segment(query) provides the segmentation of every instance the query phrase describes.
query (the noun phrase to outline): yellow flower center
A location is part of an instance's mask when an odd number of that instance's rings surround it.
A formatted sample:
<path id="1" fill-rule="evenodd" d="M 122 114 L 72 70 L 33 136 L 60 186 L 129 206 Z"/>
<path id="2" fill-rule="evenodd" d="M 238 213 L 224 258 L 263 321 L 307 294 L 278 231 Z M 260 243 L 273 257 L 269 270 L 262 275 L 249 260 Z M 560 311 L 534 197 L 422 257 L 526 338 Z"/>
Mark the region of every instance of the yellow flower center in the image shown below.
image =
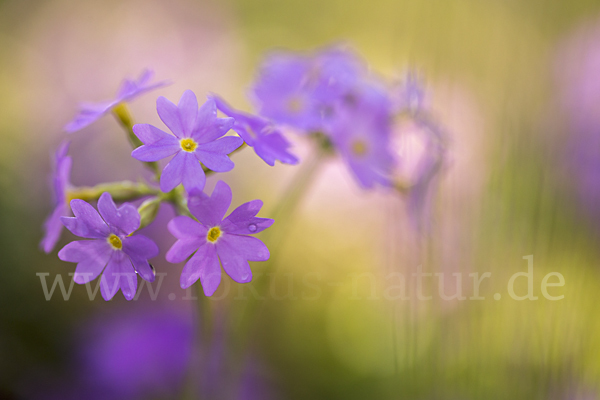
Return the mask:
<path id="1" fill-rule="evenodd" d="M 113 249 L 117 250 L 121 250 L 122 248 L 122 242 L 120 238 L 116 235 L 115 234 L 111 234 L 108 238 L 107 240 Z"/>
<path id="2" fill-rule="evenodd" d="M 368 148 L 366 143 L 361 140 L 357 140 L 352 143 L 351 150 L 355 156 L 364 156 L 367 152 Z"/>
<path id="3" fill-rule="evenodd" d="M 180 141 L 180 145 L 182 149 L 183 150 L 187 152 L 194 152 L 198 145 L 193 139 L 189 138 L 185 138 Z"/>
<path id="4" fill-rule="evenodd" d="M 221 235 L 221 231 L 219 227 L 213 227 L 208 231 L 207 236 L 207 240 L 212 243 L 215 243 Z"/>

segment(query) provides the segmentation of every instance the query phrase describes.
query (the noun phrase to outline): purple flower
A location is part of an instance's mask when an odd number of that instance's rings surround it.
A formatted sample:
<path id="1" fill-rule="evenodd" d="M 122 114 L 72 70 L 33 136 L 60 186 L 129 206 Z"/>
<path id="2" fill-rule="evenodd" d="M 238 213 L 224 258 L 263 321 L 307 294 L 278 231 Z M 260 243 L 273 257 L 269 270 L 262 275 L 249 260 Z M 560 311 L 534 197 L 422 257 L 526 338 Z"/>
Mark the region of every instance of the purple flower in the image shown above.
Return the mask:
<path id="1" fill-rule="evenodd" d="M 267 119 L 242 112 L 234 109 L 221 98 L 217 96 L 210 97 L 215 101 L 218 110 L 226 115 L 235 119 L 232 129 L 241 136 L 244 141 L 248 146 L 253 147 L 257 155 L 269 165 L 273 166 L 276 160 L 288 164 L 297 164 L 299 159 L 287 150 L 291 145 L 278 129 Z"/>
<path id="2" fill-rule="evenodd" d="M 152 308 L 139 308 L 85 321 L 77 337 L 76 344 L 79 349 L 79 363 L 77 367 L 75 383 L 79 382 L 81 386 L 79 398 L 89 398 L 92 393 L 99 399 L 124 399 L 173 398 L 185 380 L 187 369 L 194 350 L 194 327 L 189 313 L 184 310 L 168 309 L 152 304 Z"/>
<path id="3" fill-rule="evenodd" d="M 334 145 L 363 188 L 371 188 L 377 183 L 387 186 L 391 184 L 391 174 L 395 161 L 390 149 L 391 120 L 389 102 L 384 92 L 374 85 L 365 85 L 357 92 L 352 104 L 343 104 L 337 108 L 335 120 L 331 124 L 331 137 Z"/>
<path id="4" fill-rule="evenodd" d="M 40 243 L 40 247 L 47 253 L 51 252 L 59 239 L 63 227 L 60 218 L 69 214 L 69 208 L 66 199 L 66 191 L 70 184 L 70 176 L 72 164 L 72 160 L 68 153 L 70 142 L 65 141 L 60 144 L 55 153 L 54 158 L 54 166 L 53 173 L 51 177 L 54 195 L 54 210 L 44 223 L 45 234 Z"/>
<path id="5" fill-rule="evenodd" d="M 152 282 L 155 276 L 153 268 L 148 264 L 148 259 L 157 256 L 159 251 L 157 245 L 150 239 L 142 235 L 131 235 L 140 226 L 140 216 L 135 207 L 127 203 L 117 208 L 110 194 L 105 191 L 98 200 L 98 210 L 100 214 L 87 202 L 77 199 L 72 200 L 70 204 L 75 217 L 61 217 L 62 224 L 75 235 L 93 240 L 76 241 L 68 244 L 59 251 L 58 256 L 63 261 L 78 263 L 73 280 L 77 283 L 83 284 L 95 279 L 104 270 L 101 280 L 101 292 L 104 299 L 108 301 L 113 297 L 120 288 L 127 300 L 131 300 L 135 295 L 137 288 L 136 272 L 146 281 Z"/>
<path id="6" fill-rule="evenodd" d="M 116 106 L 120 103 L 130 101 L 144 93 L 171 84 L 166 81 L 151 83 L 150 82 L 154 74 L 153 71 L 147 69 L 142 72 L 137 81 L 128 79 L 123 81 L 117 93 L 116 97 L 112 100 L 99 103 L 85 103 L 81 104 L 79 113 L 72 121 L 65 125 L 64 130 L 69 133 L 77 131 L 89 125 L 112 110 Z"/>
<path id="7" fill-rule="evenodd" d="M 325 123 L 333 118 L 336 104 L 342 100 L 353 102 L 354 90 L 360 85 L 367 72 L 366 64 L 352 52 L 338 47 L 333 47 L 322 50 L 311 56 L 307 56 L 286 52 L 272 54 L 263 65 L 253 92 L 253 98 L 258 106 L 259 114 L 271 119 L 278 123 L 285 124 L 306 131 L 323 131 Z"/>
<path id="8" fill-rule="evenodd" d="M 169 134 L 149 124 L 137 124 L 133 127 L 133 131 L 144 144 L 132 152 L 132 156 L 138 160 L 147 162 L 156 161 L 175 154 L 162 173 L 160 180 L 160 187 L 163 192 L 169 192 L 182 182 L 188 193 L 195 189 L 201 191 L 205 187 L 206 178 L 200 162 L 210 169 L 216 172 L 224 172 L 232 170 L 235 164 L 229 159 L 228 154 L 243 144 L 243 140 L 238 137 L 231 136 L 220 138 L 229 131 L 234 124 L 234 118 L 217 118 L 217 110 L 214 100 L 208 99 L 199 110 L 195 94 L 188 89 L 182 96 L 177 106 L 161 96 L 157 100 L 157 110 L 161 119 L 175 136 Z"/>
<path id="9" fill-rule="evenodd" d="M 366 63 L 354 53 L 346 49 L 338 47 L 333 47 L 322 50 L 314 56 L 313 65 L 313 77 L 315 88 L 315 95 L 321 107 L 323 116 L 327 116 L 327 109 L 332 103 L 352 94 L 353 90 L 360 85 L 367 73 Z"/>
<path id="10" fill-rule="evenodd" d="M 274 220 L 255 217 L 262 206 L 262 200 L 254 200 L 238 207 L 228 217 L 223 218 L 231 203 L 232 195 L 230 187 L 224 181 L 219 181 L 210 197 L 202 192 L 194 192 L 187 201 L 191 212 L 198 220 L 198 222 L 187 216 L 179 216 L 170 221 L 168 225 L 169 231 L 178 239 L 165 256 L 168 262 L 175 263 L 182 262 L 195 252 L 185 265 L 180 280 L 181 288 L 187 288 L 200 278 L 205 294 L 210 297 L 220 284 L 221 278 L 220 261 L 227 274 L 235 281 L 241 283 L 251 282 L 252 274 L 248 261 L 267 261 L 270 256 L 269 250 L 260 240 L 247 235 L 259 233 L 273 224 Z"/>
<path id="11" fill-rule="evenodd" d="M 556 66 L 560 105 L 568 125 L 568 135 L 565 136 L 561 163 L 565 170 L 565 180 L 572 191 L 577 204 L 576 211 L 587 225 L 594 230 L 596 234 L 600 232 L 600 69 L 600 24 L 597 19 L 590 25 L 582 26 L 569 35 L 559 49 L 556 59 Z"/>
<path id="12" fill-rule="evenodd" d="M 319 128 L 321 121 L 321 114 L 313 86 L 309 84 L 312 77 L 313 65 L 311 58 L 290 52 L 273 53 L 268 57 L 260 68 L 259 77 L 252 91 L 252 99 L 261 115 L 281 124 L 288 125 L 306 131 L 315 130 Z"/>

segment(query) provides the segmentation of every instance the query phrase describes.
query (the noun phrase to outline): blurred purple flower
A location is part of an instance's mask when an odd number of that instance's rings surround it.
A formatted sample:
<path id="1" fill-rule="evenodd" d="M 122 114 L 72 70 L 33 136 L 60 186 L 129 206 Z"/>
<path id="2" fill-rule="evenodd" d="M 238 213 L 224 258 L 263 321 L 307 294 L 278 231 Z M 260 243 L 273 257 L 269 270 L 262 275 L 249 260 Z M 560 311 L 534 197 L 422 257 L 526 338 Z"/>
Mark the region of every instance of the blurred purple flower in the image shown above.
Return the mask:
<path id="1" fill-rule="evenodd" d="M 66 199 L 66 191 L 70 185 L 70 177 L 72 164 L 72 160 L 68 153 L 70 141 L 63 141 L 56 150 L 54 157 L 54 166 L 51 178 L 54 197 L 54 208 L 52 214 L 45 220 L 44 227 L 45 234 L 40 243 L 40 247 L 47 253 L 51 252 L 59 239 L 63 226 L 60 219 L 63 216 L 69 215 L 69 208 Z"/>
<path id="2" fill-rule="evenodd" d="M 269 120 L 239 111 L 234 109 L 221 98 L 215 95 L 211 97 L 215 102 L 218 110 L 226 115 L 235 119 L 232 129 L 239 134 L 247 145 L 254 148 L 255 153 L 269 165 L 274 166 L 276 160 L 286 164 L 297 164 L 299 159 L 287 150 L 291 145 L 283 135 Z"/>
<path id="3" fill-rule="evenodd" d="M 269 250 L 260 240 L 247 235 L 259 233 L 273 224 L 274 220 L 255 217 L 264 203 L 260 200 L 254 200 L 238 207 L 228 217 L 223 218 L 231 203 L 232 195 L 230 187 L 224 181 L 219 181 L 210 197 L 202 192 L 195 192 L 188 198 L 188 205 L 191 212 L 198 220 L 198 222 L 187 216 L 179 216 L 170 221 L 168 225 L 169 231 L 179 240 L 167 251 L 166 260 L 172 263 L 182 262 L 195 252 L 184 267 L 180 280 L 181 288 L 187 288 L 200 278 L 205 294 L 210 297 L 220 284 L 221 278 L 220 261 L 227 274 L 235 281 L 241 283 L 251 282 L 252 274 L 248 261 L 267 261 L 270 256 Z"/>
<path id="4" fill-rule="evenodd" d="M 188 313 L 154 307 L 150 309 L 121 314 L 88 322 L 81 334 L 81 364 L 80 368 L 81 380 L 84 384 L 86 399 L 93 393 L 100 399 L 127 399 L 172 398 L 181 390 L 194 348 L 193 323 Z"/>
<path id="5" fill-rule="evenodd" d="M 130 101 L 142 94 L 155 89 L 169 85 L 171 82 L 163 81 L 152 83 L 150 82 L 154 75 L 153 71 L 147 69 L 142 72 L 137 81 L 129 79 L 125 79 L 122 83 L 117 93 L 116 97 L 112 100 L 99 103 L 82 103 L 80 106 L 80 112 L 72 121 L 65 125 L 64 130 L 69 133 L 75 132 L 91 124 L 112 110 L 116 106 L 121 103 Z"/>
<path id="6" fill-rule="evenodd" d="M 244 141 L 238 137 L 230 136 L 221 138 L 234 126 L 234 118 L 217 118 L 217 110 L 214 100 L 208 99 L 199 110 L 196 95 L 188 89 L 182 96 L 177 106 L 162 96 L 157 99 L 157 111 L 161 119 L 175 136 L 169 134 L 149 124 L 137 124 L 133 127 L 133 131 L 144 144 L 132 152 L 132 156 L 138 160 L 148 162 L 157 161 L 171 155 L 175 155 L 163 170 L 160 180 L 160 187 L 163 192 L 169 192 L 182 182 L 186 191 L 203 190 L 206 180 L 205 174 L 200 162 L 210 169 L 216 172 L 224 172 L 232 170 L 235 164 L 229 159 L 228 154 L 242 145 Z"/>
<path id="7" fill-rule="evenodd" d="M 600 232 L 600 24 L 595 20 L 592 25 L 584 25 L 566 39 L 557 55 L 557 75 L 560 92 L 560 99 L 562 108 L 567 114 L 570 129 L 564 149 L 568 174 L 567 181 L 572 182 L 576 198 L 581 206 L 576 210 L 585 213 L 584 219 L 596 230 Z"/>
<path id="8" fill-rule="evenodd" d="M 263 64 L 253 91 L 253 99 L 258 106 L 259 114 L 281 124 L 285 124 L 305 132 L 323 131 L 325 122 L 333 117 L 335 103 L 344 99 L 351 102 L 354 89 L 359 86 L 367 71 L 366 64 L 352 52 L 340 47 L 332 47 L 321 50 L 313 55 L 307 56 L 291 52 L 281 52 L 272 54 Z"/>
<path id="9" fill-rule="evenodd" d="M 315 95 L 314 87 L 308 83 L 313 78 L 314 66 L 311 58 L 306 56 L 291 52 L 280 52 L 269 55 L 260 68 L 258 79 L 253 88 L 251 96 L 259 114 L 272 120 L 279 124 L 284 124 L 299 129 L 304 132 L 318 129 L 321 123 L 321 115 Z"/>
<path id="10" fill-rule="evenodd" d="M 63 261 L 78 263 L 73 280 L 80 285 L 95 279 L 104 270 L 101 280 L 101 292 L 104 299 L 108 301 L 121 289 L 126 299 L 131 300 L 135 295 L 137 288 L 136 272 L 146 281 L 152 282 L 155 277 L 154 270 L 147 260 L 158 255 L 159 249 L 152 240 L 142 235 L 131 235 L 140 226 L 140 216 L 135 207 L 126 203 L 117 208 L 109 193 L 105 192 L 100 197 L 98 201 L 98 210 L 100 214 L 88 203 L 79 199 L 72 200 L 70 204 L 75 217 L 61 217 L 61 220 L 67 229 L 77 236 L 95 240 L 74 241 L 68 244 L 59 251 L 58 256 Z"/>
<path id="11" fill-rule="evenodd" d="M 390 150 L 391 118 L 389 110 L 390 104 L 384 91 L 374 85 L 364 85 L 360 91 L 356 90 L 355 96 L 350 104 L 343 103 L 337 110 L 337 115 L 331 126 L 331 137 L 335 147 L 349 167 L 363 188 L 371 188 L 377 183 L 388 186 L 392 184 L 391 175 L 395 162 L 394 157 Z"/>
<path id="12" fill-rule="evenodd" d="M 363 79 L 367 76 L 367 68 L 366 63 L 353 52 L 347 49 L 340 47 L 331 47 L 322 50 L 316 53 L 313 60 L 312 78 L 312 82 L 315 86 L 315 95 L 318 100 L 322 111 L 323 117 L 327 116 L 328 107 L 333 103 L 348 96 L 352 96 L 352 91 L 362 84 Z"/>

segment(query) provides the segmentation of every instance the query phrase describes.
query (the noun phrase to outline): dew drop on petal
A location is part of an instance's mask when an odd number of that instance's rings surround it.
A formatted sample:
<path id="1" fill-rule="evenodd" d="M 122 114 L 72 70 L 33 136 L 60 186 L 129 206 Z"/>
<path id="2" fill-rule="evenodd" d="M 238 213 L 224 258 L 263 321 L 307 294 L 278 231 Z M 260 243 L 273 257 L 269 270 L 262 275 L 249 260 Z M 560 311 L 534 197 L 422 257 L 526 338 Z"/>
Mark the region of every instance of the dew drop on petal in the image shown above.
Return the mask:
<path id="1" fill-rule="evenodd" d="M 255 224 L 251 224 L 248 226 L 248 230 L 251 232 L 255 232 L 257 230 L 257 226 Z"/>

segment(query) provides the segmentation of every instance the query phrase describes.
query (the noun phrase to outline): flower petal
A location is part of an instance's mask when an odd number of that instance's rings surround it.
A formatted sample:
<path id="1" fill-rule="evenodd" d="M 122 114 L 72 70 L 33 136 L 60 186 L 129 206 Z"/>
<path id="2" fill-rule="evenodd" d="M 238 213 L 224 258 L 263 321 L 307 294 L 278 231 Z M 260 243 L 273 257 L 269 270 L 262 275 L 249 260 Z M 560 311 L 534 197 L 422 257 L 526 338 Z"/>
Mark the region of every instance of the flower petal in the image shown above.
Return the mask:
<path id="1" fill-rule="evenodd" d="M 268 228 L 274 223 L 274 219 L 260 218 L 254 217 L 260 210 L 263 204 L 262 200 L 253 200 L 253 201 L 245 203 L 236 208 L 228 217 L 224 219 L 221 226 L 224 231 L 231 234 L 254 234 L 262 231 Z"/>
<path id="2" fill-rule="evenodd" d="M 137 124 L 133 126 L 133 131 L 138 138 L 146 145 L 158 142 L 160 140 L 167 137 L 171 137 L 173 136 L 149 124 Z"/>
<path id="3" fill-rule="evenodd" d="M 265 261 L 269 259 L 270 253 L 265 244 L 257 238 L 251 236 L 227 234 L 217 241 L 217 251 L 220 257 L 224 249 L 230 253 L 234 254 L 246 260 L 253 261 Z M 223 263 L 223 258 L 220 259 Z"/>
<path id="4" fill-rule="evenodd" d="M 252 281 L 252 273 L 245 255 L 246 251 L 240 252 L 235 246 L 235 242 L 230 240 L 225 234 L 223 237 L 218 240 L 215 246 L 222 265 L 227 274 L 235 281 L 239 283 L 246 283 Z"/>
<path id="5" fill-rule="evenodd" d="M 208 152 L 197 150 L 195 153 L 196 157 L 210 169 L 216 172 L 225 172 L 229 171 L 233 169 L 235 165 L 229 158 L 227 155 Z"/>
<path id="6" fill-rule="evenodd" d="M 171 263 L 177 263 L 185 261 L 188 257 L 194 253 L 197 249 L 206 243 L 206 239 L 198 237 L 187 237 L 189 238 L 177 240 L 169 250 L 166 255 L 166 260 Z"/>
<path id="7" fill-rule="evenodd" d="M 158 256 L 159 252 L 159 249 L 155 242 L 149 238 L 145 236 L 140 234 L 135 235 L 123 238 L 123 251 L 130 256 L 136 256 L 148 259 Z"/>
<path id="8" fill-rule="evenodd" d="M 181 147 L 178 140 L 173 135 L 169 135 L 154 143 L 141 146 L 132 151 L 131 156 L 139 161 L 150 162 L 157 161 L 172 155 L 181 150 Z"/>
<path id="9" fill-rule="evenodd" d="M 63 127 L 64 131 L 68 133 L 72 133 L 81 129 L 91 124 L 108 112 L 116 103 L 113 101 L 93 104 L 81 104 L 80 111 L 76 117 L 70 122 Z"/>
<path id="10" fill-rule="evenodd" d="M 217 118 L 215 100 L 209 99 L 199 110 L 195 128 L 192 137 L 199 143 L 207 143 L 213 141 L 227 133 L 233 126 L 236 121 L 232 118 Z"/>
<path id="11" fill-rule="evenodd" d="M 186 264 L 183 269 L 180 279 L 180 286 L 185 289 L 189 287 L 200 278 L 206 296 L 211 296 L 220 284 L 221 274 L 219 262 L 214 245 L 205 244 L 200 247 L 196 253 Z"/>
<path id="12" fill-rule="evenodd" d="M 230 188 L 224 181 L 218 181 L 210 197 L 202 192 L 191 195 L 188 199 L 188 206 L 192 214 L 203 224 L 209 226 L 214 226 L 220 224 L 231 203 L 232 197 L 232 193 Z"/>
<path id="13" fill-rule="evenodd" d="M 256 141 L 254 147 L 256 154 L 264 160 L 269 165 L 273 166 L 276 159 L 283 163 L 294 165 L 298 163 L 299 159 L 286 150 L 292 145 L 279 132 L 273 133 L 264 135 L 260 135 Z"/>
<path id="14" fill-rule="evenodd" d="M 119 231 L 125 234 L 130 234 L 140 227 L 140 216 L 137 210 L 133 205 L 126 203 L 122 204 L 121 207 L 117 208 L 111 196 L 108 192 L 104 192 L 100 197 L 97 204 L 98 210 L 103 218 L 110 227 Z"/>
<path id="15" fill-rule="evenodd" d="M 207 233 L 207 228 L 201 224 L 191 218 L 187 216 L 177 216 L 171 220 L 168 224 L 168 229 L 176 238 L 181 239 L 185 239 L 191 236 L 194 237 L 205 237 Z"/>
<path id="16" fill-rule="evenodd" d="M 45 253 L 50 253 L 58 241 L 60 237 L 62 231 L 63 225 L 61 222 L 61 217 L 67 214 L 67 209 L 66 204 L 60 204 L 54 209 L 52 213 L 47 219 L 44 224 L 44 228 L 45 234 L 40 243 L 40 247 L 42 248 Z"/>
<path id="17" fill-rule="evenodd" d="M 132 300 L 137 289 L 137 278 L 129 257 L 123 251 L 114 251 L 101 278 L 101 293 L 104 299 L 108 301 L 115 295 L 120 288 L 127 300 Z"/>
<path id="18" fill-rule="evenodd" d="M 181 151 L 177 153 L 164 169 L 161 175 L 160 182 L 160 187 L 163 192 L 169 192 L 182 182 L 183 178 L 183 172 L 185 161 L 185 152 Z"/>
<path id="19" fill-rule="evenodd" d="M 130 260 L 134 267 L 135 271 L 139 274 L 141 278 L 149 282 L 153 282 L 155 279 L 155 271 L 148 261 L 146 257 L 140 257 L 136 255 L 130 255 Z"/>
<path id="20" fill-rule="evenodd" d="M 59 251 L 58 256 L 62 261 L 73 262 L 78 263 L 75 274 L 73 279 L 76 283 L 81 284 L 94 280 L 103 270 L 110 258 L 113 251 L 107 241 L 102 239 L 83 241 L 75 241 L 68 244 Z"/>
<path id="21" fill-rule="evenodd" d="M 88 238 L 106 238 L 110 233 L 109 227 L 94 208 L 91 205 L 84 201 L 79 199 L 75 199 L 70 202 L 71 208 L 75 217 L 61 217 L 61 220 L 67 229 L 77 236 Z"/>
<path id="22" fill-rule="evenodd" d="M 220 119 L 217 118 L 217 109 L 214 100 L 208 99 L 199 109 L 197 112 L 196 123 L 192 136 L 195 140 L 206 135 L 213 128 L 216 121 Z M 221 135 L 216 137 L 223 136 Z"/>
<path id="23" fill-rule="evenodd" d="M 159 116 L 165 125 L 179 138 L 183 138 L 183 126 L 180 119 L 180 115 L 178 107 L 161 95 L 157 100 L 157 111 Z"/>
<path id="24" fill-rule="evenodd" d="M 186 90 L 183 94 L 178 104 L 180 118 L 181 120 L 183 131 L 185 137 L 190 137 L 192 132 L 196 125 L 196 120 L 198 112 L 198 104 L 196 96 L 191 90 Z"/>
<path id="25" fill-rule="evenodd" d="M 226 218 L 223 222 L 221 226 L 222 230 L 230 234 L 246 235 L 259 233 L 268 228 L 274 223 L 273 219 L 253 217 L 248 219 L 238 221 L 235 224 Z"/>
<path id="26" fill-rule="evenodd" d="M 207 143 L 199 144 L 197 150 L 205 152 L 209 152 L 223 154 L 227 154 L 235 150 L 241 146 L 245 142 L 242 138 L 235 136 L 229 136 L 213 141 Z"/>
<path id="27" fill-rule="evenodd" d="M 195 190 L 199 191 L 203 190 L 206 182 L 206 178 L 205 173 L 198 159 L 192 154 L 186 153 L 185 156 L 185 164 L 183 170 L 183 177 L 182 182 L 185 189 L 188 193 L 190 193 Z"/>

